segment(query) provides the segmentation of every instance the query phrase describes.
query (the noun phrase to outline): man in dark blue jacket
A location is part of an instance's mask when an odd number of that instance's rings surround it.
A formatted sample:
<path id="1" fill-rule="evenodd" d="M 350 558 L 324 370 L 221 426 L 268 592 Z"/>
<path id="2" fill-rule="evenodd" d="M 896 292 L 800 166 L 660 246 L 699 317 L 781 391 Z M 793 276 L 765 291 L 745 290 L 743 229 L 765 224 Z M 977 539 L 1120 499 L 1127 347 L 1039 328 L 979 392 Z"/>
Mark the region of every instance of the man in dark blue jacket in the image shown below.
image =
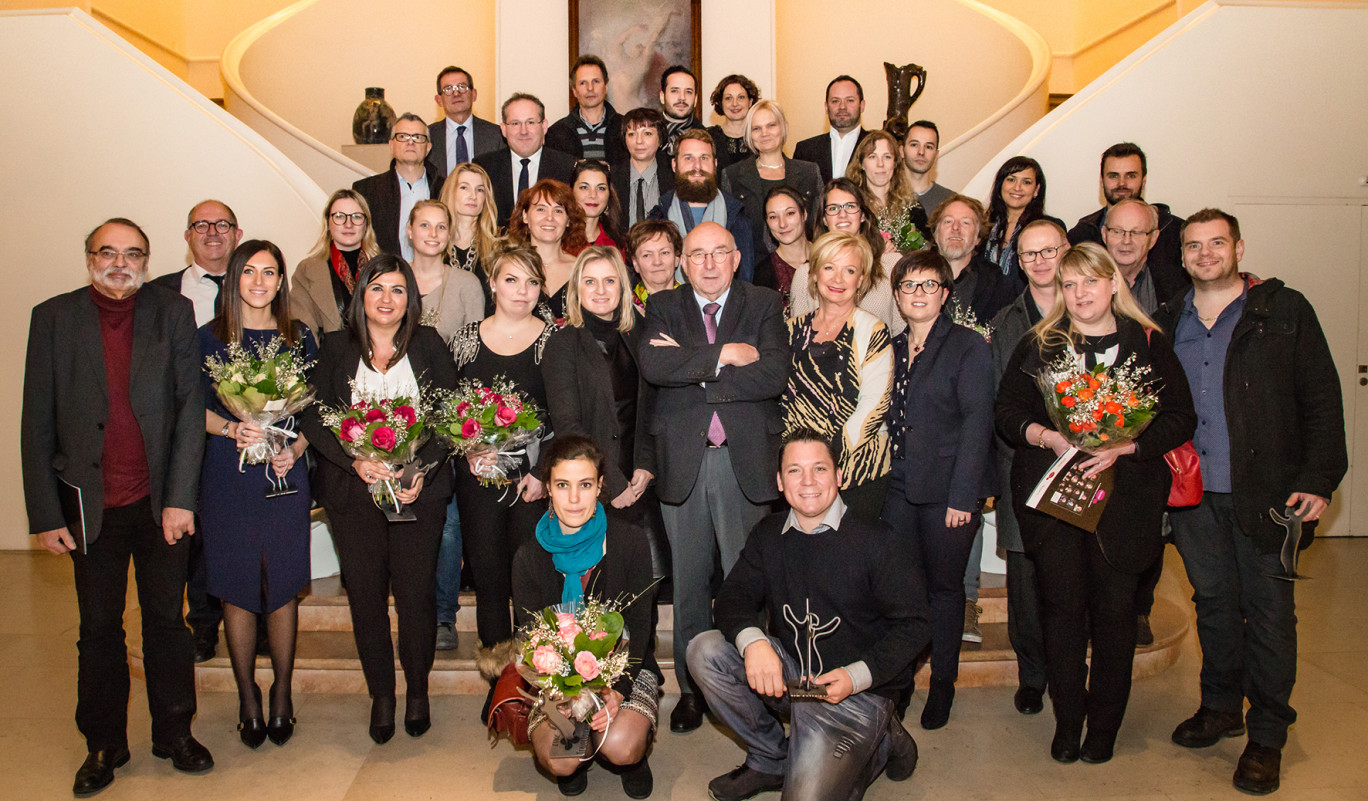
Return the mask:
<path id="1" fill-rule="evenodd" d="M 1279 557 L 1286 533 L 1272 515 L 1295 510 L 1305 523 L 1299 542 L 1306 545 L 1348 467 L 1341 386 L 1329 348 L 1313 308 L 1302 295 L 1275 279 L 1262 281 L 1238 272 L 1244 248 L 1236 218 L 1218 209 L 1205 209 L 1189 217 L 1182 229 L 1183 262 L 1194 287 L 1163 306 L 1156 318 L 1171 338 L 1189 380 L 1199 423 L 1193 442 L 1201 458 L 1204 495 L 1199 506 L 1170 513 L 1174 538 L 1194 590 L 1198 634 L 1203 654 L 1200 709 L 1172 733 L 1173 742 L 1189 748 L 1205 747 L 1248 731 L 1248 742 L 1233 777 L 1234 787 L 1258 795 L 1279 787 L 1281 752 L 1296 714 L 1289 702 L 1296 674 L 1296 624 L 1293 582 L 1275 577 L 1285 571 Z"/>
<path id="2" fill-rule="evenodd" d="M 661 193 L 660 202 L 649 216 L 654 219 L 667 219 L 676 224 L 682 237 L 686 237 L 698 223 L 707 221 L 720 223 L 734 238 L 740 257 L 740 264 L 737 276 L 748 283 L 753 279 L 755 258 L 751 225 L 760 223 L 747 219 L 743 202 L 719 190 L 717 182 L 714 146 L 711 137 L 705 129 L 693 129 L 680 135 L 671 164 L 675 172 L 674 190 Z"/>

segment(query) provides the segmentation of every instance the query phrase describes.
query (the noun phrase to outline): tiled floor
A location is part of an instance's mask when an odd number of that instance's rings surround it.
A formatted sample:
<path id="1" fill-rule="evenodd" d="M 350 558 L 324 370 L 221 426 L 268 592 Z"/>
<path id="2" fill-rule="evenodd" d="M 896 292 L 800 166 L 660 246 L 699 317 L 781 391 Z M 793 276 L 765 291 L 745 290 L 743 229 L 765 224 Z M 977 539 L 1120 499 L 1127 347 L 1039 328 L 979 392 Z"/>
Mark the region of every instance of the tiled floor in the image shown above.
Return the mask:
<path id="1" fill-rule="evenodd" d="M 268 743 L 255 753 L 240 745 L 235 734 L 236 696 L 230 693 L 202 693 L 195 733 L 214 753 L 217 765 L 206 777 L 183 776 L 149 754 L 148 716 L 142 682 L 134 681 L 129 730 L 134 757 L 100 799 L 269 799 L 310 800 L 560 798 L 554 784 L 535 772 L 529 755 L 503 744 L 491 749 L 477 720 L 480 698 L 463 695 L 433 698 L 434 729 L 417 741 L 400 734 L 388 745 L 377 748 L 367 737 L 368 700 L 362 696 L 300 695 L 295 699 L 299 725 L 295 738 L 282 749 Z M 1116 801 L 1201 801 L 1240 798 L 1229 782 L 1243 740 L 1229 740 L 1204 751 L 1189 751 L 1169 744 L 1170 729 L 1197 708 L 1198 648 L 1190 639 L 1173 669 L 1136 683 L 1115 759 L 1106 765 L 1056 765 L 1046 755 L 1053 726 L 1049 712 L 1029 719 L 1012 711 L 1010 688 L 961 689 L 949 727 L 933 733 L 915 728 L 917 700 L 909 717 L 921 749 L 921 763 L 913 779 L 898 785 L 881 778 L 867 793 L 868 799 L 1112 799 Z M 1303 558 L 1303 571 L 1314 578 L 1297 586 L 1301 608 L 1299 680 L 1293 701 L 1301 716 L 1284 754 L 1282 801 L 1343 801 L 1368 798 L 1368 749 L 1362 740 L 1368 717 L 1368 539 L 1320 541 Z M 68 560 L 41 553 L 0 553 L 0 799 L 69 799 L 71 779 L 86 750 L 74 726 L 77 615 Z M 657 799 L 705 799 L 707 780 L 741 762 L 742 750 L 721 730 L 710 725 L 690 735 L 661 734 L 652 757 Z M 1160 593 L 1191 610 L 1182 566 L 1171 548 Z M 615 776 L 595 768 L 585 799 L 625 799 Z"/>

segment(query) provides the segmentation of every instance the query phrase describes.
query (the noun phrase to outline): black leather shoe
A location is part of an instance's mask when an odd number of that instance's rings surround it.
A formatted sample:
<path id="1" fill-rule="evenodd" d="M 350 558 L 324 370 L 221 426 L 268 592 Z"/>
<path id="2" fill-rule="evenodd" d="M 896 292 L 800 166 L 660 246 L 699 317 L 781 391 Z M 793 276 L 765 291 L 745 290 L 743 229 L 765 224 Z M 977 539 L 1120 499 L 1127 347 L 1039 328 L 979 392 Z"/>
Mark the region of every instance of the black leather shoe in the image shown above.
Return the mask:
<path id="1" fill-rule="evenodd" d="M 1063 731 L 1057 727 L 1050 749 L 1050 755 L 1055 761 L 1065 764 L 1070 764 L 1077 761 L 1080 757 L 1080 737 L 1078 733 Z"/>
<path id="2" fill-rule="evenodd" d="M 174 740 L 168 744 L 153 744 L 152 752 L 155 757 L 171 760 L 173 767 L 179 771 L 192 774 L 197 774 L 209 771 L 215 765 L 211 753 L 191 735 L 187 734 Z"/>
<path id="3" fill-rule="evenodd" d="M 916 742 L 896 717 L 891 717 L 888 729 L 889 745 L 885 774 L 891 781 L 899 782 L 911 777 L 919 760 L 919 751 Z"/>
<path id="4" fill-rule="evenodd" d="M 1082 761 L 1092 764 L 1100 764 L 1109 761 L 1113 756 L 1116 733 L 1110 732 L 1096 731 L 1090 727 L 1083 742 L 1079 753 Z"/>
<path id="5" fill-rule="evenodd" d="M 270 740 L 277 746 L 283 746 L 292 736 L 296 722 L 295 717 L 272 717 L 266 724 L 266 732 Z"/>
<path id="6" fill-rule="evenodd" d="M 1216 744 L 1222 737 L 1233 737 L 1243 735 L 1245 730 L 1242 716 L 1239 712 L 1225 713 L 1201 706 L 1193 716 L 1177 726 L 1170 737 L 1174 743 L 1187 748 L 1207 747 Z"/>
<path id="7" fill-rule="evenodd" d="M 941 679 L 932 679 L 928 697 L 921 714 L 921 725 L 923 729 L 934 730 L 945 726 L 948 721 L 953 703 L 955 692 L 954 682 Z"/>
<path id="8" fill-rule="evenodd" d="M 371 718 L 369 728 L 369 734 L 374 743 L 382 745 L 386 743 L 394 736 L 395 730 L 394 719 L 396 702 L 393 696 L 387 697 L 374 697 L 372 701 Z"/>
<path id="9" fill-rule="evenodd" d="M 129 749 L 125 746 L 120 748 L 91 751 L 74 777 L 73 794 L 77 797 L 85 797 L 96 794 L 113 782 L 115 769 L 128 763 L 130 756 Z"/>
<path id="10" fill-rule="evenodd" d="M 1032 715 L 1040 713 L 1043 709 L 1043 690 L 1030 687 L 1023 686 L 1018 688 L 1014 696 L 1014 705 L 1016 710 L 1023 715 Z"/>
<path id="11" fill-rule="evenodd" d="M 705 705 L 700 695 L 696 693 L 682 694 L 670 715 L 670 730 L 675 733 L 685 733 L 693 731 L 701 726 Z"/>
<path id="12" fill-rule="evenodd" d="M 262 718 L 250 718 L 239 722 L 238 729 L 241 741 L 248 747 L 254 749 L 258 748 L 267 739 L 267 726 Z"/>
<path id="13" fill-rule="evenodd" d="M 635 765 L 629 766 L 621 773 L 621 780 L 624 793 L 632 799 L 647 799 L 653 791 L 653 776 L 646 757 L 644 757 Z"/>
<path id="14" fill-rule="evenodd" d="M 1153 645 L 1155 640 L 1150 621 L 1149 615 L 1137 615 L 1137 622 L 1136 647 L 1148 647 Z"/>
<path id="15" fill-rule="evenodd" d="M 570 776 L 557 776 L 557 787 L 562 796 L 571 797 L 584 793 L 587 788 L 587 766 L 582 766 Z"/>
<path id="16" fill-rule="evenodd" d="M 406 712 L 404 722 L 405 732 L 412 737 L 419 737 L 428 731 L 431 727 L 429 701 L 426 695 L 421 695 L 408 694 L 406 698 Z"/>
<path id="17" fill-rule="evenodd" d="M 761 793 L 783 790 L 784 776 L 764 773 L 743 765 L 711 781 L 708 786 L 709 796 L 716 801 L 743 801 Z"/>
<path id="18" fill-rule="evenodd" d="M 1280 784 L 1280 770 L 1281 750 L 1257 744 L 1251 741 L 1247 745 L 1239 760 L 1233 778 L 1233 787 L 1248 794 L 1263 795 L 1276 791 Z"/>
<path id="19" fill-rule="evenodd" d="M 198 664 L 213 659 L 216 654 L 216 648 L 218 641 L 218 631 L 217 627 L 202 626 L 194 629 L 194 662 Z"/>

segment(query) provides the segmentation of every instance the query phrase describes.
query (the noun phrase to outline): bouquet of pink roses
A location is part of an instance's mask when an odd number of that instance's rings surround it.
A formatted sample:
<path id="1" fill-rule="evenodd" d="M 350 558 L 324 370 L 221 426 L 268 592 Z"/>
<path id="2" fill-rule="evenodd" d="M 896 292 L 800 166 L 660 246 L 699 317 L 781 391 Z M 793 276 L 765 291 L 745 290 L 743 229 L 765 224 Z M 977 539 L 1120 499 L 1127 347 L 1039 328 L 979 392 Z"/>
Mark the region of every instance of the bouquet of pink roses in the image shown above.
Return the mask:
<path id="1" fill-rule="evenodd" d="M 483 486 L 504 486 L 512 482 L 509 475 L 524 454 L 535 460 L 534 449 L 539 443 L 544 429 L 536 408 L 502 375 L 486 388 L 471 380 L 462 381 L 455 392 L 445 392 L 438 403 L 439 409 L 434 424 L 435 433 L 452 447 L 454 452 L 461 455 L 480 450 L 492 450 L 496 453 L 493 462 L 478 478 Z"/>
<path id="2" fill-rule="evenodd" d="M 520 632 L 522 643 L 519 671 L 529 683 L 540 689 L 538 704 L 544 707 L 568 704 L 567 717 L 579 721 L 588 721 L 600 706 L 599 693 L 614 684 L 628 668 L 627 642 L 628 638 L 619 604 L 587 598 L 582 603 L 553 605 L 543 610 Z"/>
<path id="3" fill-rule="evenodd" d="M 432 434 L 430 419 L 432 412 L 421 391 L 412 398 L 375 398 L 357 389 L 353 382 L 353 396 L 360 399 L 349 407 L 337 409 L 325 408 L 320 411 L 321 420 L 336 436 L 344 451 L 354 458 L 382 462 L 395 471 L 413 466 L 418 450 Z M 378 507 L 396 515 L 402 514 L 402 506 L 397 499 L 401 478 L 397 477 L 370 484 L 370 491 Z"/>

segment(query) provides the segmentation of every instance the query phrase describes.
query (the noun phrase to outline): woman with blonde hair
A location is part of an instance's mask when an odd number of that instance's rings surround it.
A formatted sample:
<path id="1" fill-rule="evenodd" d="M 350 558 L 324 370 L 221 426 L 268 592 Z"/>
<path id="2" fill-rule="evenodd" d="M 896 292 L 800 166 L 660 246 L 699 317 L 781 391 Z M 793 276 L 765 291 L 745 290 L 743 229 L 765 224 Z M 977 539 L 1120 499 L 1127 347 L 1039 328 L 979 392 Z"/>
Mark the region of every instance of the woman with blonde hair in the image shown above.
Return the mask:
<path id="1" fill-rule="evenodd" d="M 827 183 L 822 195 L 821 213 L 816 222 L 814 234 L 818 238 L 830 232 L 843 232 L 857 235 L 866 240 L 873 258 L 869 270 L 869 287 L 862 292 L 858 305 L 878 318 L 888 327 L 890 336 L 900 334 L 907 325 L 897 307 L 889 278 L 889 271 L 898 260 L 900 254 L 890 248 L 878 229 L 863 192 L 849 178 L 837 178 Z M 818 301 L 809 263 L 796 267 L 790 291 L 790 308 L 792 316 L 802 316 L 816 309 Z"/>
<path id="2" fill-rule="evenodd" d="M 346 328 L 347 310 L 355 289 L 357 277 L 366 262 L 381 253 L 371 226 L 372 216 L 367 202 L 361 194 L 351 189 L 341 189 L 333 193 L 324 209 L 322 233 L 312 252 L 298 264 L 291 280 L 290 301 L 292 310 L 296 317 L 310 327 L 317 338 L 328 332 Z"/>
<path id="3" fill-rule="evenodd" d="M 1085 243 L 1074 246 L 1061 260 L 1055 281 L 1057 302 L 1019 343 L 1001 379 L 995 412 L 997 433 L 1015 448 L 1010 480 L 1013 504 L 1027 558 L 1035 565 L 1039 594 L 1047 679 L 1057 724 L 1050 754 L 1059 762 L 1110 760 L 1129 696 L 1136 635 L 1135 595 L 1139 578 L 1162 554 L 1162 518 L 1172 478 L 1163 455 L 1192 438 L 1197 420 L 1184 370 L 1162 330 L 1139 308 L 1114 262 L 1100 245 Z M 1071 443 L 1053 426 L 1035 376 L 1060 357 L 1076 360 L 1082 367 L 1118 366 L 1132 359 L 1135 367 L 1148 370 L 1147 378 L 1158 397 L 1157 411 L 1144 431 L 1132 442 L 1096 450 L 1082 466 L 1090 476 L 1114 468 L 1114 489 L 1093 534 L 1024 505 L 1026 497 Z M 1086 660 L 1091 641 L 1091 668 Z"/>
<path id="4" fill-rule="evenodd" d="M 762 223 L 765 219 L 764 201 L 771 189 L 787 185 L 799 193 L 807 209 L 812 210 L 822 189 L 820 172 L 815 164 L 786 157 L 784 153 L 788 130 L 783 110 L 776 101 L 760 100 L 751 106 L 746 119 L 745 130 L 746 144 L 756 154 L 755 158 L 738 161 L 721 171 L 720 188 L 743 203 L 752 229 L 755 259 L 759 260 L 774 248 L 769 244 L 768 227 Z"/>
<path id="5" fill-rule="evenodd" d="M 447 263 L 473 273 L 480 284 L 484 298 L 484 317 L 493 312 L 493 300 L 490 294 L 487 269 L 500 242 L 498 234 L 497 217 L 489 176 L 483 168 L 471 162 L 458 164 L 443 183 L 440 199 L 452 214 L 451 234 L 448 246 Z"/>
<path id="6" fill-rule="evenodd" d="M 445 342 L 465 324 L 484 318 L 484 301 L 479 280 L 471 273 L 453 267 L 446 261 L 451 234 L 452 214 L 440 200 L 422 199 L 415 204 L 409 215 L 405 233 L 412 244 L 414 255 L 411 265 L 422 300 L 422 324 L 434 327 Z"/>
<path id="7" fill-rule="evenodd" d="M 588 244 L 585 238 L 585 218 L 570 186 L 554 179 L 541 179 L 520 196 L 509 217 L 508 244 L 518 248 L 531 247 L 537 252 L 544 273 L 543 294 L 552 321 L 564 319 L 566 288 L 577 256 Z"/>
<path id="8" fill-rule="evenodd" d="M 790 355 L 789 384 L 780 402 L 786 431 L 812 428 L 831 440 L 838 451 L 842 499 L 853 512 L 872 522 L 879 518 L 887 488 L 890 465 L 889 439 L 884 424 L 894 374 L 888 329 L 882 321 L 857 305 L 869 288 L 873 255 L 867 241 L 857 233 L 831 232 L 820 237 L 812 244 L 809 290 L 819 298 L 816 310 L 788 320 Z"/>
<path id="9" fill-rule="evenodd" d="M 879 229 L 887 237 L 896 236 L 908 222 L 914 225 L 928 243 L 932 240 L 927 210 L 921 205 L 911 183 L 910 174 L 903 161 L 902 150 L 894 136 L 885 131 L 875 130 L 865 136 L 857 146 L 847 168 L 846 176 L 864 191 L 867 204 L 874 215 Z"/>

